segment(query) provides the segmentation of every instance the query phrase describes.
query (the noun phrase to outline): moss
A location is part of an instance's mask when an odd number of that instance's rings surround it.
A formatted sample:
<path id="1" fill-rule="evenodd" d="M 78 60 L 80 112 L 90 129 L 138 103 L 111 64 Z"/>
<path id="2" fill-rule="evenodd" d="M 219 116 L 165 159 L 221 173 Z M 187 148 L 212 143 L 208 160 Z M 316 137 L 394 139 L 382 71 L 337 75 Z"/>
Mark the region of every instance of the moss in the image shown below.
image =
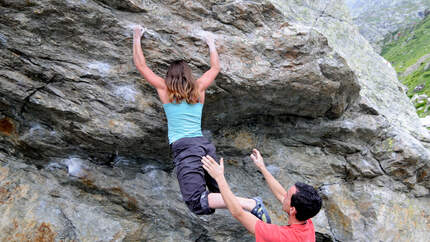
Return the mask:
<path id="1" fill-rule="evenodd" d="M 394 146 L 394 140 L 393 138 L 390 138 L 386 139 L 384 143 L 385 143 L 384 148 L 388 151 L 392 151 Z"/>

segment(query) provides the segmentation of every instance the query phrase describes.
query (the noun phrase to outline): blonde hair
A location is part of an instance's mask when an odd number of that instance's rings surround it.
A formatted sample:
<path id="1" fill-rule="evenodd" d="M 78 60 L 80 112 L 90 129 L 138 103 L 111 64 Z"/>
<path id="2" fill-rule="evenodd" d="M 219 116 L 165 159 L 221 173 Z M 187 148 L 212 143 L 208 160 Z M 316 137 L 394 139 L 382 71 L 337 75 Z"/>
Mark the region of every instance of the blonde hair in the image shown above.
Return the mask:
<path id="1" fill-rule="evenodd" d="M 166 78 L 166 83 L 168 91 L 169 98 L 169 102 L 173 102 L 180 103 L 184 100 L 190 104 L 196 104 L 199 100 L 199 96 L 197 83 L 192 75 L 192 70 L 185 61 L 182 60 L 173 62 L 169 67 Z"/>

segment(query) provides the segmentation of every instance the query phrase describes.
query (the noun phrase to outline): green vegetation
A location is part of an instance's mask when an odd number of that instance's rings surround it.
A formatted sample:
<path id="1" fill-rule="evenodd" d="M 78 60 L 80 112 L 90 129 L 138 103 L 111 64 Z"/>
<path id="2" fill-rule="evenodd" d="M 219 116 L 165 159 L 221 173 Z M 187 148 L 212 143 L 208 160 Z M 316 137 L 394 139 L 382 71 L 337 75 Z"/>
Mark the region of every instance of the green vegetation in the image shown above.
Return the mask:
<path id="1" fill-rule="evenodd" d="M 391 62 L 397 72 L 404 72 L 406 68 L 416 63 L 418 59 L 426 54 L 430 53 L 430 16 L 429 16 L 418 24 L 410 28 L 398 31 L 391 36 L 398 39 L 389 43 L 383 47 L 381 55 Z"/>
<path id="2" fill-rule="evenodd" d="M 426 71 L 425 71 L 424 67 L 426 66 L 426 63 L 422 63 L 418 69 L 414 72 L 403 79 L 402 83 L 406 85 L 408 89 L 407 95 L 411 98 L 415 95 L 419 95 L 424 94 L 430 97 L 430 69 Z M 425 108 L 430 104 L 429 102 L 428 104 L 426 99 L 423 103 L 414 102 L 415 107 L 417 110 L 417 112 L 420 117 L 424 117 L 430 114 L 430 109 L 429 109 Z M 415 87 L 416 87 L 424 84 L 424 88 L 422 90 L 418 91 L 414 91 Z M 427 109 L 427 112 L 425 112 L 426 110 Z"/>
<path id="3" fill-rule="evenodd" d="M 401 80 L 403 84 L 405 84 L 408 88 L 407 96 L 408 95 L 411 99 L 414 94 L 425 94 L 430 97 L 430 69 L 426 71 L 425 71 L 424 67 L 426 66 L 426 63 L 422 63 L 418 69 L 414 72 Z M 420 91 L 414 92 L 415 87 L 425 84 L 424 85 L 426 86 Z"/>
<path id="4" fill-rule="evenodd" d="M 426 19 L 415 25 L 415 26 L 398 31 L 386 39 L 387 44 L 383 47 L 381 55 L 390 62 L 400 75 L 399 77 L 400 81 L 408 87 L 407 95 L 411 98 L 415 95 L 419 95 L 424 94 L 430 97 L 430 57 L 423 61 L 417 68 L 417 69 L 407 76 L 402 76 L 402 73 L 409 67 L 417 63 L 418 60 L 424 56 L 430 54 L 430 14 Z M 418 114 L 421 118 L 430 115 L 430 109 L 428 107 L 427 99 L 420 103 L 414 102 Z M 415 87 L 422 85 L 425 86 L 420 90 L 415 91 Z M 396 39 L 390 42 L 387 39 Z"/>
<path id="5" fill-rule="evenodd" d="M 415 106 L 416 107 L 418 116 L 422 118 L 428 116 L 430 113 L 430 108 L 429 110 L 428 106 L 430 103 L 427 102 L 427 100 L 423 101 L 425 102 L 420 103 L 416 103 Z"/>

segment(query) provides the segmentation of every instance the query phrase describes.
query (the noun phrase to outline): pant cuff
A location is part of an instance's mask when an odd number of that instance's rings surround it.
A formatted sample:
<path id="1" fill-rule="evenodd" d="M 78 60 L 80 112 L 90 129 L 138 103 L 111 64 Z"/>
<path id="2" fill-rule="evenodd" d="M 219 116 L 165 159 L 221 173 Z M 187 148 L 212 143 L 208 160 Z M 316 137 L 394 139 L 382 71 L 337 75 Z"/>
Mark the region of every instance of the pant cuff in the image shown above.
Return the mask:
<path id="1" fill-rule="evenodd" d="M 206 191 L 202 193 L 200 198 L 200 202 L 202 210 L 202 214 L 207 214 L 205 215 L 212 214 L 215 212 L 215 209 L 209 207 L 208 197 L 209 193 L 210 192 Z"/>

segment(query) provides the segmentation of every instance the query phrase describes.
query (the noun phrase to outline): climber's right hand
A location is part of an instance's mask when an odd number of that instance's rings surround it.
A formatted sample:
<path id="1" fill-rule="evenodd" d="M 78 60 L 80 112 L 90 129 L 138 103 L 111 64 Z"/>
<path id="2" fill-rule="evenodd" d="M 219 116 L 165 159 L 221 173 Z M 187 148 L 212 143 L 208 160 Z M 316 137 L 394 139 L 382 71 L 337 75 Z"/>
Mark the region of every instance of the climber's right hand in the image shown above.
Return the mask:
<path id="1" fill-rule="evenodd" d="M 215 40 L 217 36 L 212 33 L 207 31 L 201 31 L 199 34 L 201 37 L 207 44 L 210 50 L 212 51 L 216 50 Z"/>

